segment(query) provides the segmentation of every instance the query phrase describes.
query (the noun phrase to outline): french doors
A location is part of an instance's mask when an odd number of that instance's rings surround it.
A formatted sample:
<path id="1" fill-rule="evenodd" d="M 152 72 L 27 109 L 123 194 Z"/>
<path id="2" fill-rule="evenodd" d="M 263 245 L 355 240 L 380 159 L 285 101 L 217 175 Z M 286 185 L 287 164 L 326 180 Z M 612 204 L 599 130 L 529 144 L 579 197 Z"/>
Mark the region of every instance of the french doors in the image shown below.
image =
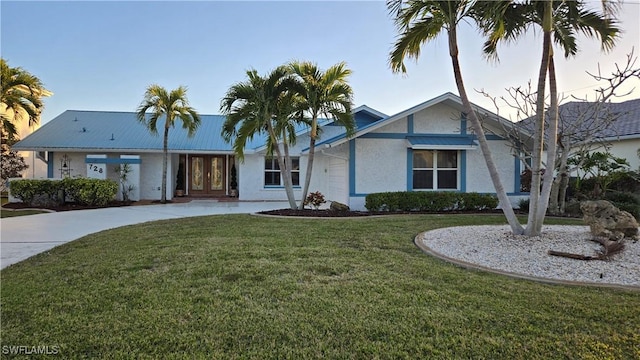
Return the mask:
<path id="1" fill-rule="evenodd" d="M 222 196 L 226 195 L 226 176 L 225 155 L 194 155 L 189 157 L 189 167 L 190 171 L 189 182 L 189 191 L 190 195 L 218 196 Z"/>

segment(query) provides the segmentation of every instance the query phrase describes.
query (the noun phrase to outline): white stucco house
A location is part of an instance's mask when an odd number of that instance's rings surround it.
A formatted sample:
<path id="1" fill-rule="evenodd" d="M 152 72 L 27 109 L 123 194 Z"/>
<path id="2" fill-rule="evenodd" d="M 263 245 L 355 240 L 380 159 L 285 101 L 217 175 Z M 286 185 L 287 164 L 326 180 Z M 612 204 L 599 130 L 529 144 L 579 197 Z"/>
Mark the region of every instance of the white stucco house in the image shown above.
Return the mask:
<path id="1" fill-rule="evenodd" d="M 322 122 L 322 132 L 316 146 L 316 153 L 310 191 L 320 191 L 329 200 L 346 203 L 353 209 L 364 209 L 365 196 L 370 193 L 390 191 L 427 191 L 440 190 L 466 192 L 495 193 L 476 140 L 465 119 L 460 98 L 452 93 L 447 93 L 390 116 L 366 106 L 354 108 L 354 117 L 357 125 L 355 137 L 347 138 L 343 128 L 328 121 Z M 115 168 L 118 164 L 130 164 L 133 170 L 129 178 L 134 187 L 130 199 L 160 199 L 162 160 L 162 136 L 152 136 L 137 120 L 134 112 L 77 111 L 67 110 L 15 145 L 16 150 L 47 152 L 47 174 L 49 178 L 76 176 L 117 179 Z M 230 193 L 230 175 L 234 165 L 237 171 L 239 200 L 287 200 L 276 162 L 267 156 L 264 137 L 256 137 L 246 146 L 244 162 L 237 161 L 230 144 L 225 143 L 221 136 L 224 115 L 201 115 L 202 123 L 195 136 L 190 139 L 179 125 L 170 130 L 167 199 L 173 198 L 177 182 L 184 182 L 185 197 L 227 197 Z M 487 135 L 504 186 L 515 204 L 524 194 L 520 192 L 521 163 L 512 153 L 507 141 L 499 136 Z M 291 150 L 294 161 L 293 179 L 297 197 L 301 196 L 301 187 L 305 172 L 308 149 L 308 129 L 301 129 L 296 144 Z M 484 125 L 498 134 L 504 120 L 477 106 L 476 111 L 486 115 Z"/>

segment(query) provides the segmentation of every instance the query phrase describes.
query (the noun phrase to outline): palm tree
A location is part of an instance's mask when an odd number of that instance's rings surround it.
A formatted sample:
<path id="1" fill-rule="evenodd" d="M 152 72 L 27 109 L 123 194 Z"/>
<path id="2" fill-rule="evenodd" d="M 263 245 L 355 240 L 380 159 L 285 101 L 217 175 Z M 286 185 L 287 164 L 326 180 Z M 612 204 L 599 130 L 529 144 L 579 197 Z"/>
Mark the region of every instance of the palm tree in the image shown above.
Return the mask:
<path id="1" fill-rule="evenodd" d="M 22 120 L 26 114 L 29 126 L 33 126 L 38 124 L 44 105 L 41 98 L 53 94 L 45 89 L 41 81 L 35 76 L 19 67 L 10 67 L 7 63 L 5 59 L 0 59 L 0 86 L 1 126 L 5 130 L 9 140 L 17 140 L 18 131 L 16 127 L 16 123 Z"/>
<path id="2" fill-rule="evenodd" d="M 525 33 L 530 26 L 539 26 L 543 31 L 543 52 L 538 77 L 535 130 L 531 165 L 532 175 L 530 205 L 526 234 L 531 236 L 540 234 L 549 202 L 554 174 L 558 132 L 558 103 L 557 84 L 554 59 L 553 41 L 563 48 L 565 58 L 577 55 L 576 33 L 580 32 L 589 37 L 596 37 L 600 39 L 603 50 L 608 50 L 613 47 L 619 31 L 613 18 L 617 9 L 616 3 L 602 0 L 604 9 L 602 14 L 587 8 L 584 1 L 550 1 L 546 0 L 517 3 L 510 1 L 479 4 L 480 12 L 491 13 L 492 16 L 479 17 L 481 25 L 489 39 L 485 42 L 484 51 L 488 56 L 497 58 L 497 42 L 502 41 L 513 41 Z M 542 160 L 544 147 L 545 129 L 545 94 L 547 74 L 549 78 L 549 97 L 550 97 L 546 167 L 550 171 L 543 172 Z"/>
<path id="3" fill-rule="evenodd" d="M 390 63 L 392 71 L 406 73 L 404 62 L 405 58 L 418 58 L 423 44 L 437 38 L 442 32 L 446 31 L 450 56 L 457 88 L 463 105 L 463 109 L 477 137 L 492 181 L 503 212 L 514 234 L 521 234 L 525 231 L 516 217 L 510 202 L 500 178 L 480 121 L 473 109 L 467 95 L 458 58 L 457 27 L 458 23 L 466 19 L 474 20 L 476 15 L 474 11 L 475 2 L 466 0 L 458 1 L 423 1 L 413 0 L 404 2 L 400 0 L 389 0 L 386 5 L 395 19 L 395 23 L 400 33 L 390 55 Z"/>
<path id="4" fill-rule="evenodd" d="M 289 65 L 301 84 L 300 95 L 303 100 L 302 106 L 311 118 L 309 152 L 305 180 L 299 209 L 303 209 L 311 180 L 316 141 L 318 137 L 318 117 L 321 115 L 332 118 L 338 124 L 344 126 L 348 137 L 353 135 L 355 128 L 355 124 L 351 110 L 352 108 L 353 90 L 347 82 L 347 78 L 351 73 L 344 62 L 339 63 L 330 67 L 324 72 L 318 68 L 316 64 L 309 62 L 293 62 Z"/>
<path id="5" fill-rule="evenodd" d="M 200 116 L 195 109 L 190 106 L 186 95 L 187 87 L 181 86 L 169 92 L 164 88 L 158 85 L 154 84 L 148 87 L 144 95 L 144 98 L 137 110 L 137 120 L 146 126 L 152 134 L 158 135 L 158 121 L 164 116 L 163 151 L 163 162 L 161 196 L 161 203 L 166 203 L 167 172 L 168 150 L 168 141 L 169 129 L 175 126 L 176 120 L 181 120 L 183 129 L 187 130 L 189 138 L 194 135 L 201 122 Z M 151 112 L 150 116 L 146 116 L 149 109 Z"/>
<path id="6" fill-rule="evenodd" d="M 293 210 L 297 207 L 291 178 L 292 161 L 289 155 L 289 145 L 295 143 L 296 138 L 295 123 L 303 119 L 293 116 L 299 113 L 296 104 L 296 92 L 289 89 L 296 84 L 291 80 L 289 68 L 281 66 L 262 78 L 254 69 L 246 71 L 247 80 L 232 85 L 228 90 L 220 105 L 221 112 L 226 115 L 226 120 L 223 126 L 222 135 L 226 142 L 233 142 L 233 148 L 241 162 L 244 158 L 244 150 L 247 142 L 257 135 L 262 134 L 267 134 L 267 154 L 271 156 L 275 152 L 290 206 Z"/>

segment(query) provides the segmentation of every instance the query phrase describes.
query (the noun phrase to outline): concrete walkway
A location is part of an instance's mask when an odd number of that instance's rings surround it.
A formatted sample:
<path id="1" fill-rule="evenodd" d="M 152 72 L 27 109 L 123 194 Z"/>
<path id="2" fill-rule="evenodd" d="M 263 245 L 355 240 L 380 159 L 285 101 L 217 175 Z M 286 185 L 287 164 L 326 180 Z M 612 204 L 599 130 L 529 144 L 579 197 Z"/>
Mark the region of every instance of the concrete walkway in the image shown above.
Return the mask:
<path id="1" fill-rule="evenodd" d="M 151 221 L 208 215 L 247 213 L 253 213 L 266 210 L 285 208 L 289 206 L 287 202 L 219 202 L 215 200 L 194 200 L 184 203 L 119 207 L 90 210 L 70 211 L 4 218 L 0 222 L 0 270 L 42 252 L 92 233 L 123 226 Z"/>

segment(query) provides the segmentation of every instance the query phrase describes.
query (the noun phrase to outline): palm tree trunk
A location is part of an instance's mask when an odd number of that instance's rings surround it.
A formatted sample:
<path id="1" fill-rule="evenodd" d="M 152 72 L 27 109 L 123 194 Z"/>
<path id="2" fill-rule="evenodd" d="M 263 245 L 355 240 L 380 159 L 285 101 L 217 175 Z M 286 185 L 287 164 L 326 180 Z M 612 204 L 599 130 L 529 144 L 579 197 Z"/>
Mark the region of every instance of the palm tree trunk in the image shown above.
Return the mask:
<path id="1" fill-rule="evenodd" d="M 167 176 L 168 150 L 168 139 L 169 129 L 166 125 L 164 130 L 163 149 L 163 167 L 162 174 L 161 197 L 161 203 L 164 204 L 166 203 L 166 198 Z"/>
<path id="2" fill-rule="evenodd" d="M 502 210 L 509 225 L 514 234 L 522 234 L 524 230 L 518 220 L 504 188 L 501 182 L 497 168 L 493 160 L 484 131 L 475 111 L 473 109 L 469 100 L 465 89 L 458 56 L 457 38 L 455 25 L 449 31 L 449 49 L 457 88 L 462 101 L 464 110 L 471 122 L 474 131 L 478 139 L 480 146 L 483 155 Z"/>
<path id="3" fill-rule="evenodd" d="M 289 146 L 285 134 L 283 137 L 284 159 L 283 158 L 284 168 L 284 174 L 280 173 L 284 176 L 285 193 L 286 192 L 291 208 L 294 209 L 296 208 L 295 195 L 293 190 L 292 177 L 292 160 L 290 156 L 289 150 Z"/>
<path id="4" fill-rule="evenodd" d="M 543 51 L 538 80 L 536 110 L 536 120 L 534 132 L 534 141 L 531 162 L 532 160 L 531 168 L 532 176 L 530 192 L 530 200 L 527 226 L 524 233 L 529 236 L 535 236 L 539 234 L 542 225 L 541 220 L 538 216 L 538 209 L 540 205 L 540 188 L 542 176 L 542 161 L 544 142 L 545 104 L 545 96 L 546 78 L 549 66 L 550 51 L 551 47 L 552 2 L 548 2 L 545 8 L 545 12 L 543 22 Z"/>
<path id="5" fill-rule="evenodd" d="M 270 122 L 267 125 L 269 134 L 274 145 L 274 149 L 280 170 L 281 175 L 283 179 L 285 190 L 291 210 L 292 209 L 296 209 L 297 207 L 291 181 L 291 176 L 290 169 L 287 165 L 281 151 L 277 136 L 274 129 Z M 285 149 L 288 153 L 288 148 L 285 141 Z M 287 169 L 290 170 L 287 176 Z"/>
<path id="6" fill-rule="evenodd" d="M 317 134 L 317 114 L 313 114 L 312 123 L 310 133 L 310 142 L 306 173 L 305 178 L 302 194 L 301 201 L 298 209 L 304 209 L 304 203 L 308 193 L 311 179 L 312 175 L 312 169 L 314 160 L 315 152 L 315 146 Z"/>
<path id="7" fill-rule="evenodd" d="M 549 76 L 550 104 L 550 119 L 548 129 L 547 158 L 546 163 L 546 171 L 544 175 L 537 216 L 538 219 L 536 223 L 538 227 L 535 230 L 538 235 L 540 233 L 544 220 L 549 202 L 550 194 L 554 177 L 557 146 L 559 113 L 558 115 L 558 105 L 557 82 L 554 63 L 553 53 L 553 49 L 550 49 L 548 72 Z"/>

